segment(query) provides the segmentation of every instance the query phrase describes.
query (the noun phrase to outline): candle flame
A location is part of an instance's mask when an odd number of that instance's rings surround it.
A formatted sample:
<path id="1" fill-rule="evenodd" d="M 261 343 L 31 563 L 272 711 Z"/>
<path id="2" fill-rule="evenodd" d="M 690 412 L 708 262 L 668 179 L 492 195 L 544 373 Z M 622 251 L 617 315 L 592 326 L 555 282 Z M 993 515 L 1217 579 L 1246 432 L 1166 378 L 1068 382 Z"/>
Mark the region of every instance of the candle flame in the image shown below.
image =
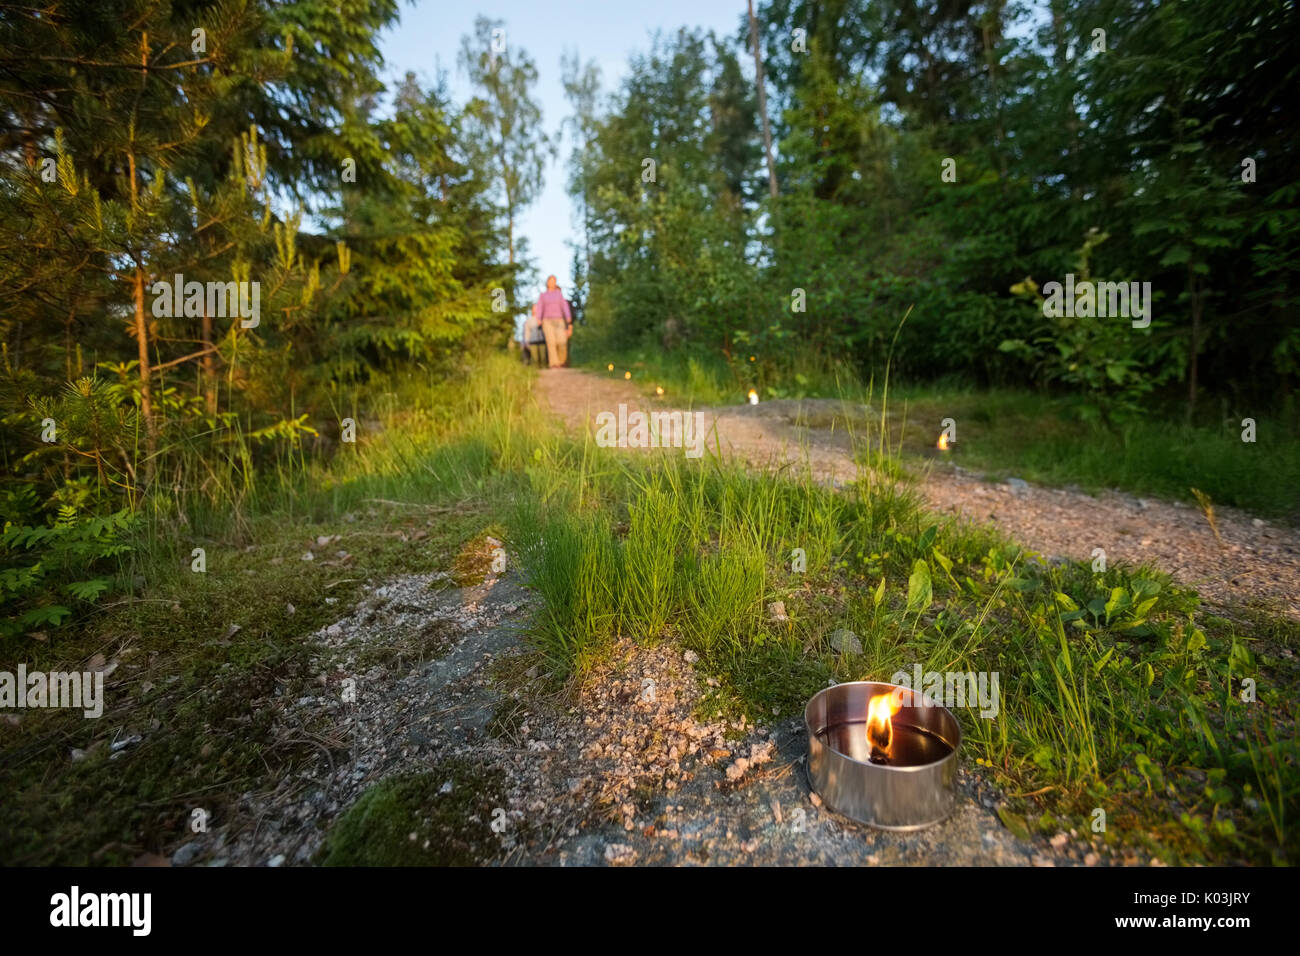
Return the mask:
<path id="1" fill-rule="evenodd" d="M 870 756 L 876 754 L 887 758 L 892 742 L 892 716 L 902 708 L 901 693 L 896 690 L 889 693 L 873 696 L 868 703 L 867 736 Z"/>
<path id="2" fill-rule="evenodd" d="M 614 365 L 611 363 L 607 365 L 607 370 L 612 372 L 614 369 Z"/>
<path id="3" fill-rule="evenodd" d="M 662 386 L 656 386 L 656 394 L 660 396 L 664 395 L 664 390 Z"/>
<path id="4" fill-rule="evenodd" d="M 945 451 L 949 449 L 949 440 L 946 432 L 940 434 L 937 443 L 937 448 L 942 451 Z"/>
<path id="5" fill-rule="evenodd" d="M 748 392 L 748 398 L 749 404 L 754 405 L 758 404 L 759 398 L 757 391 L 751 388 Z"/>
<path id="6" fill-rule="evenodd" d="M 630 380 L 632 376 L 631 372 L 627 370 L 624 374 L 625 381 L 626 380 Z"/>

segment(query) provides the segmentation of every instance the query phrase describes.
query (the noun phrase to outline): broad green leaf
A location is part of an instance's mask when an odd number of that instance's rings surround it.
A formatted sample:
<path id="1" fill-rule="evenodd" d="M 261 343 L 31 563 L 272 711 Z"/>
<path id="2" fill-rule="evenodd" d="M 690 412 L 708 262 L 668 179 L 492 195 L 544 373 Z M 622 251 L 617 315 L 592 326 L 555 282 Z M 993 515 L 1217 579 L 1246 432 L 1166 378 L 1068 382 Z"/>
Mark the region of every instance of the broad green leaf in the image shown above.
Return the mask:
<path id="1" fill-rule="evenodd" d="M 1075 611 L 1079 610 L 1078 606 L 1070 596 L 1061 592 L 1053 592 L 1053 596 L 1060 607 L 1067 611 Z"/>
<path id="2" fill-rule="evenodd" d="M 1129 607 L 1131 602 L 1127 591 L 1121 587 L 1116 587 L 1111 590 L 1110 598 L 1105 603 L 1104 607 L 1107 623 L 1119 612 Z"/>
<path id="3" fill-rule="evenodd" d="M 935 539 L 938 530 L 937 525 L 932 525 L 924 530 L 919 537 L 917 543 L 918 550 L 922 552 L 928 551 Z"/>
<path id="4" fill-rule="evenodd" d="M 913 569 L 909 578 L 908 589 L 907 608 L 909 613 L 913 612 L 920 613 L 929 607 L 933 600 L 932 582 L 928 566 L 923 559 L 917 559 L 914 564 Z"/>

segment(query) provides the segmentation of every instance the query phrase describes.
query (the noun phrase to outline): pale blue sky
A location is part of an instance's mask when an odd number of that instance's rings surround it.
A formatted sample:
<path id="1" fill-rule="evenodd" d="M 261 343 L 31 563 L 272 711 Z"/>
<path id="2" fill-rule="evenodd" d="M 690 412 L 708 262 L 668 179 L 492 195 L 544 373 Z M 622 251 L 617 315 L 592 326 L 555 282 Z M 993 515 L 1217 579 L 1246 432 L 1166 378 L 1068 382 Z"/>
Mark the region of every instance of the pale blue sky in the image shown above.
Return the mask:
<path id="1" fill-rule="evenodd" d="M 537 93 L 546 130 L 553 135 L 570 111 L 562 87 L 560 60 L 563 50 L 576 49 L 584 61 L 595 60 L 602 72 L 602 93 L 610 92 L 622 81 L 630 55 L 648 50 L 654 30 L 670 33 L 682 26 L 697 27 L 730 37 L 738 30 L 746 9 L 746 0 L 484 0 L 451 4 L 444 0 L 421 0 L 402 4 L 400 25 L 383 35 L 381 47 L 385 60 L 385 77 L 392 80 L 411 70 L 431 81 L 437 64 L 447 71 L 452 93 L 459 104 L 469 97 L 468 79 L 458 70 L 457 57 L 463 35 L 471 34 L 476 16 L 480 14 L 505 21 L 507 44 L 523 46 L 537 65 L 539 74 Z M 567 157 L 573 144 L 565 141 L 556 161 L 547 167 L 543 192 L 534 204 L 525 211 L 516 231 L 528 238 L 531 255 L 542 279 L 549 273 L 557 274 L 562 286 L 569 287 L 571 253 L 564 241 L 575 239 L 571 201 L 565 189 Z"/>

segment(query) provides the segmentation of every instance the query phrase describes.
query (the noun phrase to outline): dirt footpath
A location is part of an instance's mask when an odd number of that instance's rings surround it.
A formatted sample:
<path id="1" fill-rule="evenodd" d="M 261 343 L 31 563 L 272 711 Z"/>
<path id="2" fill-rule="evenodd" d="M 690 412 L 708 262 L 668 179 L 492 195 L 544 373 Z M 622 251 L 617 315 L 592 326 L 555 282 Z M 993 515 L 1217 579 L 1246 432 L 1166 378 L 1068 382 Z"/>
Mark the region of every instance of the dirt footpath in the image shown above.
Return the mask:
<path id="1" fill-rule="evenodd" d="M 1232 508 L 1215 508 L 1221 545 L 1201 512 L 1193 506 L 1114 492 L 1094 496 L 1075 490 L 1038 487 L 1013 478 L 997 484 L 947 463 L 933 463 L 922 478 L 921 489 L 935 511 L 994 526 L 1013 539 L 1047 556 L 1092 560 L 1094 548 L 1104 549 L 1108 563 L 1151 564 L 1198 591 L 1207 602 L 1220 606 L 1262 603 L 1275 612 L 1300 621 L 1300 530 L 1275 525 Z M 835 399 L 776 400 L 753 406 L 702 409 L 710 447 L 758 467 L 777 468 L 805 461 L 819 479 L 835 484 L 855 479 L 858 470 L 852 459 L 850 438 L 842 427 L 818 427 L 846 409 Z M 538 399 L 571 429 L 585 427 L 599 411 L 617 411 L 619 403 L 646 410 L 670 407 L 645 396 L 632 383 L 581 370 L 561 369 L 539 374 Z"/>

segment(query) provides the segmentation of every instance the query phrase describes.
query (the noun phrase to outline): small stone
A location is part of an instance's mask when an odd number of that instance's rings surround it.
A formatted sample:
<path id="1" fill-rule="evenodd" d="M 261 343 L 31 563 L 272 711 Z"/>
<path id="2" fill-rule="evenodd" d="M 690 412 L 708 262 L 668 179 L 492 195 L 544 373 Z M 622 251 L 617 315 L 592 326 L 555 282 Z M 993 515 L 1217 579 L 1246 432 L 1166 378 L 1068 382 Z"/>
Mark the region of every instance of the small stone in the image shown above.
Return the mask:
<path id="1" fill-rule="evenodd" d="M 1254 528 L 1260 528 L 1265 526 L 1266 522 L 1258 518 L 1252 518 L 1252 524 Z"/>
<path id="2" fill-rule="evenodd" d="M 286 608 L 287 614 L 291 616 L 296 613 L 296 607 L 291 603 L 287 603 Z"/>
<path id="3" fill-rule="evenodd" d="M 818 794 L 814 792 L 810 792 L 810 801 L 814 807 L 820 808 L 822 805 L 822 801 Z"/>
<path id="4" fill-rule="evenodd" d="M 1099 862 L 1100 858 L 1098 854 L 1094 852 L 1090 852 L 1084 856 L 1084 864 L 1090 867 L 1094 866 Z"/>
<path id="5" fill-rule="evenodd" d="M 301 555 L 301 560 L 306 561 L 314 561 L 314 554 L 309 550 Z"/>
<path id="6" fill-rule="evenodd" d="M 450 779 L 442 784 L 439 790 L 439 794 L 450 794 L 453 790 L 453 782 Z"/>
<path id="7" fill-rule="evenodd" d="M 1006 479 L 1005 484 L 1015 493 L 1023 493 L 1028 491 L 1030 487 L 1028 483 L 1022 479 L 1014 477 L 1010 477 Z"/>
<path id="8" fill-rule="evenodd" d="M 284 854 L 277 854 L 270 859 L 267 863 L 267 866 L 271 868 L 278 868 L 284 863 L 286 858 Z"/>
<path id="9" fill-rule="evenodd" d="M 695 652 L 691 650 L 688 650 L 683 653 L 683 658 L 686 663 L 693 665 L 699 661 L 699 655 Z"/>
<path id="10" fill-rule="evenodd" d="M 198 857 L 202 851 L 202 847 L 200 843 L 196 841 L 192 841 L 183 845 L 172 854 L 171 859 L 171 865 L 177 867 L 191 865 Z"/>
<path id="11" fill-rule="evenodd" d="M 1053 848 L 1059 850 L 1068 842 L 1069 838 L 1065 833 L 1058 833 L 1051 838 L 1050 843 Z"/>
<path id="12" fill-rule="evenodd" d="M 854 632 L 847 629 L 837 629 L 829 635 L 830 646 L 839 654 L 861 654 L 863 649 L 860 641 Z"/>
<path id="13" fill-rule="evenodd" d="M 633 848 L 625 844 L 614 843 L 606 846 L 604 852 L 604 859 L 611 865 L 618 866 L 629 865 L 635 861 L 637 853 Z"/>
<path id="14" fill-rule="evenodd" d="M 783 601 L 777 601 L 768 605 L 769 618 L 774 622 L 779 623 L 788 621 L 788 617 L 786 611 L 785 606 Z"/>

